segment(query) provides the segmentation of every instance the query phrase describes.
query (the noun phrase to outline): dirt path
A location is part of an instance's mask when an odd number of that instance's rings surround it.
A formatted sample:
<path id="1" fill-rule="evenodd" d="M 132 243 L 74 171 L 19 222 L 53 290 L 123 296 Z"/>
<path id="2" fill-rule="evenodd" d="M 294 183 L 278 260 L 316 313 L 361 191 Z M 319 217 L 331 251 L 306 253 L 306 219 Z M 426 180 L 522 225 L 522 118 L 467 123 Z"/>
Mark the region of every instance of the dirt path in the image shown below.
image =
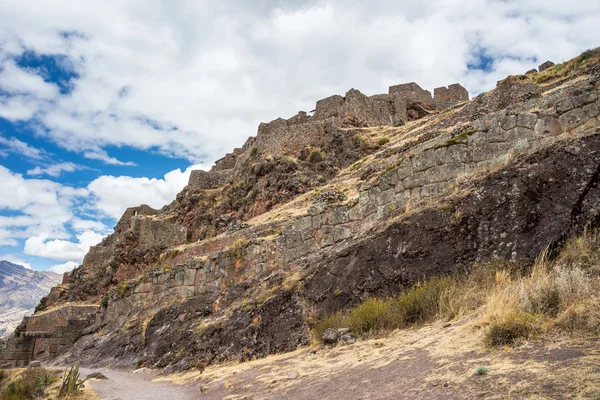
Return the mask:
<path id="1" fill-rule="evenodd" d="M 482 346 L 482 330 L 466 319 L 449 325 L 440 322 L 417 329 L 401 331 L 382 339 L 360 341 L 353 345 L 326 349 L 308 348 L 245 363 L 209 367 L 202 373 L 194 372 L 157 379 L 178 382 L 193 382 L 203 393 L 202 400 L 268 400 L 283 399 L 306 400 L 320 399 L 387 400 L 461 399 L 553 399 L 576 398 L 587 399 L 600 398 L 600 384 L 597 379 L 600 369 L 600 344 L 596 338 L 576 339 L 554 337 L 541 342 L 524 343 L 516 347 L 490 351 Z M 489 372 L 480 376 L 474 373 L 478 367 L 487 367 Z"/>
<path id="2" fill-rule="evenodd" d="M 165 381 L 157 382 L 152 380 L 157 376 L 157 371 L 148 371 L 137 373 L 125 370 L 114 370 L 102 368 L 98 369 L 93 369 L 81 368 L 81 376 L 83 377 L 92 372 L 100 372 L 109 379 L 103 380 L 90 380 L 89 384 L 99 396 L 103 400 L 177 400 L 198 399 L 200 396 L 196 385 L 176 385 Z"/>

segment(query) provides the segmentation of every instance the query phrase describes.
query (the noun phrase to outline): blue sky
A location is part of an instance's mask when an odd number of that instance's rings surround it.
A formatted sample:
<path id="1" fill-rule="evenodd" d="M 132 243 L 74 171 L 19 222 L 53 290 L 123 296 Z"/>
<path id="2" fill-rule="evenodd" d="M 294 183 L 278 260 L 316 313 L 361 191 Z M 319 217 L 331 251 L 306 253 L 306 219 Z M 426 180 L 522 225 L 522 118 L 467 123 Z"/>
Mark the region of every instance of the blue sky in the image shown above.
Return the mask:
<path id="1" fill-rule="evenodd" d="M 570 2 L 566 8 L 563 1 L 434 0 L 427 2 L 384 0 L 377 3 L 356 0 L 220 2 L 150 0 L 102 1 L 32 0 L 28 2 L 0 1 L 0 191 L 0 257 L 37 269 L 69 270 L 80 263 L 87 250 L 110 231 L 125 208 L 145 203 L 158 208 L 170 202 L 186 183 L 191 169 L 206 167 L 254 134 L 259 123 L 313 109 L 316 100 L 334 94 L 343 94 L 353 86 L 367 94 L 384 93 L 390 85 L 413 81 L 428 89 L 460 81 L 474 95 L 494 87 L 496 81 L 508 75 L 522 73 L 549 59 L 559 62 L 600 44 L 595 33 L 600 25 L 600 3 L 584 0 Z"/>

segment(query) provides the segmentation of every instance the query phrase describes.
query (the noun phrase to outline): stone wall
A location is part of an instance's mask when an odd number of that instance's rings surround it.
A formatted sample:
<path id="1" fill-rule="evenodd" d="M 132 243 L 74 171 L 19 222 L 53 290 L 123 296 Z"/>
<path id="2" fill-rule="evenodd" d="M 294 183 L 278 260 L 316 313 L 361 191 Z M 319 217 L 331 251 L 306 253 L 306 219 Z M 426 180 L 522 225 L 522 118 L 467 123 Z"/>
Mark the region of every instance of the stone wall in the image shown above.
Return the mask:
<path id="1" fill-rule="evenodd" d="M 131 221 L 134 217 L 141 216 L 149 216 L 158 214 L 158 211 L 147 205 L 143 204 L 139 206 L 127 208 L 123 215 L 119 220 L 117 224 L 114 229 L 115 233 L 119 234 L 131 228 Z"/>
<path id="2" fill-rule="evenodd" d="M 432 96 L 430 91 L 422 89 L 419 85 L 414 82 L 410 82 L 412 83 L 401 84 L 389 87 L 388 93 L 392 95 L 396 95 L 404 99 L 408 104 L 418 102 L 428 105 L 432 106 L 434 105 Z"/>
<path id="3" fill-rule="evenodd" d="M 214 189 L 223 186 L 228 183 L 232 173 L 232 169 L 219 169 L 217 170 L 206 171 L 202 170 L 195 170 L 191 171 L 190 177 L 188 183 L 188 185 L 194 188 L 201 189 Z M 232 165 L 235 166 L 235 161 Z M 232 158 L 234 161 L 236 160 Z"/>
<path id="4" fill-rule="evenodd" d="M 280 238 L 276 239 L 260 239 L 248 241 L 243 240 L 233 244 L 229 247 L 213 253 L 207 256 L 193 259 L 185 263 L 172 267 L 168 266 L 145 272 L 139 280 L 132 284 L 132 288 L 122 298 L 115 290 L 112 294 L 106 314 L 107 319 L 115 319 L 141 307 L 159 307 L 167 301 L 175 301 L 219 290 L 231 285 L 235 282 L 273 268 L 280 263 L 281 245 Z"/>
<path id="5" fill-rule="evenodd" d="M 54 310 L 24 318 L 23 322 L 15 332 L 15 338 L 11 340 L 9 348 L 1 356 L 0 365 L 4 368 L 26 367 L 32 360 L 50 360 L 62 353 L 80 337 L 84 329 L 96 323 L 100 317 L 99 306 L 90 305 L 88 306 L 67 306 Z"/>
<path id="6" fill-rule="evenodd" d="M 445 109 L 453 106 L 457 104 L 465 102 L 469 100 L 469 93 L 464 87 L 457 83 L 444 87 L 434 88 L 434 102 L 437 109 Z"/>
<path id="7" fill-rule="evenodd" d="M 433 108 L 434 102 L 430 92 L 421 88 L 414 82 L 390 87 L 388 93 L 367 96 L 355 89 L 350 90 L 343 96 L 335 95 L 317 101 L 312 117 L 303 111 L 288 119 L 279 118 L 267 123 L 261 123 L 258 128 L 257 135 L 248 139 L 242 147 L 235 150 L 216 162 L 210 171 L 217 171 L 230 170 L 242 163 L 248 158 L 248 152 L 253 146 L 261 151 L 273 154 L 299 151 L 311 143 L 318 141 L 322 136 L 327 125 L 343 126 L 345 124 L 366 126 L 398 125 L 408 121 L 407 108 L 408 103 L 421 102 Z M 456 97 L 465 98 L 464 93 L 459 90 L 462 86 L 456 84 L 449 87 L 450 93 Z"/>
<path id="8" fill-rule="evenodd" d="M 148 271 L 123 299 L 116 297 L 109 307 L 111 317 L 125 314 L 142 305 L 160 305 L 166 298 L 179 300 L 222 288 L 236 281 L 298 260 L 302 257 L 361 234 L 393 216 L 404 213 L 408 203 L 440 194 L 458 181 L 467 179 L 475 173 L 493 168 L 520 154 L 546 146 L 556 141 L 583 134 L 600 124 L 598 90 L 587 81 L 576 87 L 574 96 L 561 94 L 531 100 L 515 109 L 504 110 L 475 121 L 459 132 L 441 134 L 432 140 L 421 143 L 402 154 L 403 159 L 360 190 L 358 197 L 341 204 L 314 203 L 301 215 L 282 228 L 281 233 L 269 238 L 258 238 L 248 241 L 228 242 L 230 247 L 205 255 L 213 247 L 200 245 L 198 257 L 168 270 Z M 252 227 L 256 233 L 259 227 Z"/>
<path id="9" fill-rule="evenodd" d="M 137 234 L 138 246 L 139 250 L 148 249 L 161 249 L 182 244 L 187 241 L 187 230 L 184 226 L 179 225 L 168 219 L 154 219 L 150 217 L 133 217 L 131 223 L 131 231 Z"/>

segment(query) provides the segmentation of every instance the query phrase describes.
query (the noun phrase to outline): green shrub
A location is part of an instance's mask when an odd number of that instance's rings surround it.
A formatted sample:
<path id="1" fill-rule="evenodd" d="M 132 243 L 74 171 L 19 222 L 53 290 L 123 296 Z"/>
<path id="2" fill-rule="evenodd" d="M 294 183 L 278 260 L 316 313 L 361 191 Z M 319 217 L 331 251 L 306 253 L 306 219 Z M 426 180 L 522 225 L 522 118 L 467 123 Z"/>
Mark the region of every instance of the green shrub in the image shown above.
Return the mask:
<path id="1" fill-rule="evenodd" d="M 22 373 L 15 381 L 11 382 L 1 394 L 1 400 L 27 400 L 42 396 L 45 388 L 57 381 L 56 373 L 42 368 L 37 368 L 33 369 L 29 369 Z M 2 370 L 2 379 L 6 379 L 6 373 Z"/>
<path id="2" fill-rule="evenodd" d="M 128 284 L 127 280 L 122 280 L 124 281 L 120 281 L 117 285 L 117 291 L 119 295 L 121 298 L 125 296 L 126 293 L 128 288 Z"/>
<path id="3" fill-rule="evenodd" d="M 105 309 L 107 308 L 109 303 L 109 299 L 107 295 L 104 295 L 102 299 L 100 304 L 103 309 Z"/>
<path id="4" fill-rule="evenodd" d="M 308 159 L 310 163 L 315 163 L 322 162 L 324 159 L 324 155 L 320 150 L 316 149 L 314 150 L 312 150 L 310 154 Z"/>
<path id="5" fill-rule="evenodd" d="M 250 152 L 250 156 L 251 158 L 255 158 L 257 156 L 258 152 L 258 148 L 255 146 L 251 148 Z"/>
<path id="6" fill-rule="evenodd" d="M 367 336 L 406 327 L 415 324 L 430 321 L 441 315 L 448 308 L 444 304 L 449 298 L 456 285 L 456 281 L 448 277 L 434 277 L 403 292 L 396 298 L 370 298 L 345 313 L 338 313 L 328 316 L 314 326 L 313 333 L 318 340 L 327 328 L 335 328 L 346 327 L 359 336 Z"/>
<path id="7" fill-rule="evenodd" d="M 387 137 L 382 137 L 384 138 L 380 138 L 377 143 L 380 146 L 382 146 L 388 143 L 389 143 L 390 139 Z"/>
<path id="8" fill-rule="evenodd" d="M 61 386 L 58 393 L 58 398 L 63 398 L 68 397 L 77 393 L 80 389 L 83 383 L 80 379 L 79 368 L 79 364 L 75 363 L 69 370 L 65 370 L 62 381 Z"/>
<path id="9" fill-rule="evenodd" d="M 482 367 L 478 367 L 475 371 L 475 374 L 478 375 L 486 375 L 488 371 L 488 368 L 484 366 L 480 366 Z"/>
<path id="10" fill-rule="evenodd" d="M 136 369 L 139 369 L 143 367 L 144 363 L 144 361 L 145 361 L 143 357 L 142 357 L 138 359 L 137 358 L 136 365 Z"/>
<path id="11" fill-rule="evenodd" d="M 490 347 L 506 346 L 514 344 L 517 339 L 529 337 L 533 330 L 535 318 L 530 314 L 522 312 L 515 312 L 507 315 L 503 318 L 490 324 L 485 334 L 484 339 L 485 344 Z"/>
<path id="12" fill-rule="evenodd" d="M 359 134 L 355 134 L 352 139 L 355 145 L 358 146 L 362 145 L 364 141 L 361 135 Z"/>

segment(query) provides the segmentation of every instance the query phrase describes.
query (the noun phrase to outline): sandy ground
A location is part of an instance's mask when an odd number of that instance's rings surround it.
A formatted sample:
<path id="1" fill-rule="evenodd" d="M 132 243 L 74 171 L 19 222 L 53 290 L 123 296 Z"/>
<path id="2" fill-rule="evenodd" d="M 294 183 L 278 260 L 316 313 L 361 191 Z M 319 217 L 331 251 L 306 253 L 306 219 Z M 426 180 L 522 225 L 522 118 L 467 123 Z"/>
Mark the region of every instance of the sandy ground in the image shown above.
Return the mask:
<path id="1" fill-rule="evenodd" d="M 131 371 L 124 370 L 96 369 L 89 369 L 81 368 L 81 376 L 83 377 L 92 372 L 100 372 L 109 379 L 103 380 L 92 380 L 88 381 L 89 386 L 96 392 L 100 399 L 105 400 L 178 400 L 197 399 L 201 397 L 195 385 L 177 385 L 167 382 L 154 382 L 153 380 L 159 372 L 146 370 L 143 372 L 135 373 Z"/>
<path id="2" fill-rule="evenodd" d="M 297 400 L 330 399 L 372 400 L 395 399 L 600 399 L 600 343 L 597 337 L 582 338 L 554 337 L 522 343 L 515 347 L 492 350 L 482 347 L 483 330 L 473 322 L 475 318 L 465 319 L 449 324 L 440 322 L 415 329 L 394 332 L 387 337 L 360 341 L 355 344 L 331 348 L 313 347 L 249 362 L 209 367 L 202 372 L 197 371 L 161 377 L 156 370 L 137 373 L 121 370 L 83 370 L 85 374 L 95 371 L 104 373 L 110 379 L 89 382 L 102 399 L 114 400 L 193 399 L 222 400 L 293 399 Z M 475 370 L 479 367 L 487 367 L 486 375 L 476 375 Z"/>
<path id="3" fill-rule="evenodd" d="M 485 349 L 482 345 L 483 330 L 468 318 L 450 325 L 440 322 L 417 329 L 396 332 L 384 338 L 360 341 L 353 345 L 341 346 L 331 349 L 307 348 L 246 363 L 211 367 L 203 371 L 158 378 L 158 380 L 180 383 L 191 382 L 201 390 L 203 399 L 249 400 L 254 399 L 378 399 L 562 399 L 567 398 L 600 399 L 600 344 L 597 338 L 578 338 L 559 337 L 525 343 L 515 347 L 496 350 Z M 475 370 L 479 367 L 487 367 L 486 375 L 476 375 Z"/>

